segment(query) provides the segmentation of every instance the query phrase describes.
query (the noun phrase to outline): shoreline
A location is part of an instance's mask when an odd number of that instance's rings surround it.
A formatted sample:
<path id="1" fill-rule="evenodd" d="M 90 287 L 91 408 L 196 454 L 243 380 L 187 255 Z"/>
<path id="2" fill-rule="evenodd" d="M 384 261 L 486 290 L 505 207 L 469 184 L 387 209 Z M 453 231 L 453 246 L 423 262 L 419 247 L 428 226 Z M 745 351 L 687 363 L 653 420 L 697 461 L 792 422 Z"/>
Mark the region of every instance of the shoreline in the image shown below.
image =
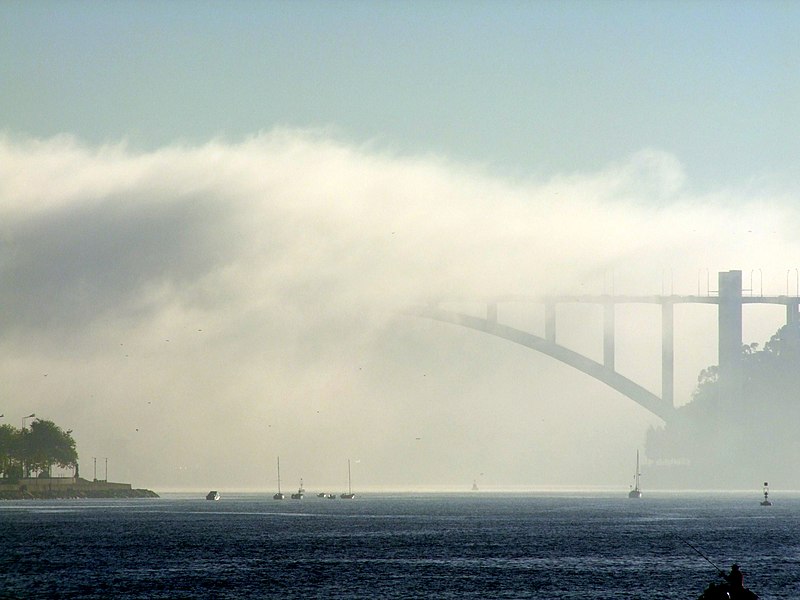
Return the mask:
<path id="1" fill-rule="evenodd" d="M 118 498 L 160 498 L 154 491 L 148 489 L 132 488 L 130 483 L 118 483 L 101 480 L 90 481 L 79 477 L 39 477 L 18 479 L 12 483 L 0 480 L 0 500 L 51 499 Z"/>
<path id="2" fill-rule="evenodd" d="M 156 492 L 148 489 L 135 489 L 131 488 L 126 490 L 52 490 L 32 491 L 19 489 L 15 490 L 0 490 L 0 501 L 5 500 L 19 500 L 82 499 L 120 499 L 143 498 L 161 498 Z"/>

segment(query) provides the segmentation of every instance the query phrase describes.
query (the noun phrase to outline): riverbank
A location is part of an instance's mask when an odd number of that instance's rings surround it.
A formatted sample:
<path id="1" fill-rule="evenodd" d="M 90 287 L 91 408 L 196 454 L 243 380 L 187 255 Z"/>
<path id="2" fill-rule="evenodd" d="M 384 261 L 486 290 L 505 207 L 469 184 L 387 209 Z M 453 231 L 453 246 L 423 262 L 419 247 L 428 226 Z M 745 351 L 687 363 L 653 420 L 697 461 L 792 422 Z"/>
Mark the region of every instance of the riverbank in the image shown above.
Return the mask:
<path id="1" fill-rule="evenodd" d="M 37 478 L 24 478 L 12 483 L 0 483 L 0 500 L 49 499 L 115 498 L 159 498 L 158 494 L 151 490 L 134 488 L 128 483 L 120 483 L 96 480 L 91 481 L 78 477 L 66 477 L 52 478 L 41 477 Z"/>

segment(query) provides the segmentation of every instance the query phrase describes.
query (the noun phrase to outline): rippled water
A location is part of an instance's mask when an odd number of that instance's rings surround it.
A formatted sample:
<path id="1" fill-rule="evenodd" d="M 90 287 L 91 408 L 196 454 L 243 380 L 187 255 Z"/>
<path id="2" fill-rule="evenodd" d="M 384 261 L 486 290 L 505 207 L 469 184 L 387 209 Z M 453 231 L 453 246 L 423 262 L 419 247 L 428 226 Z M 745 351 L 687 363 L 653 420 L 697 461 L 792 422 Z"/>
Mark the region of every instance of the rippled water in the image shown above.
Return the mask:
<path id="1" fill-rule="evenodd" d="M 258 495 L 224 496 L 219 503 L 179 496 L 145 500 L 20 501 L 0 503 L 0 598 L 545 598 L 651 599 L 696 598 L 715 577 L 715 569 L 687 544 L 691 544 L 721 568 L 737 562 L 745 573 L 745 584 L 765 599 L 800 599 L 800 497 L 778 498 L 769 509 L 758 505 L 758 496 L 649 495 L 638 501 L 616 496 L 564 495 L 507 495 L 478 493 L 466 495 L 365 495 L 350 501 L 311 498 L 280 502 Z"/>

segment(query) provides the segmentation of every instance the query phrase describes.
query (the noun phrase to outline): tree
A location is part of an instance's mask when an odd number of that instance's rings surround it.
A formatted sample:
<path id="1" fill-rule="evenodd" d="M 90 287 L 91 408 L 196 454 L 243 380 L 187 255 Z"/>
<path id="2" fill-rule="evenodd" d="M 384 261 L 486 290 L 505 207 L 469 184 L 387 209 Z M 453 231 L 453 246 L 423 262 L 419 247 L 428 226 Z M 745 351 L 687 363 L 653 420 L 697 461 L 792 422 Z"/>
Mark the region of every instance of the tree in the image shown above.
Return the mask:
<path id="1" fill-rule="evenodd" d="M 71 429 L 65 432 L 52 421 L 42 420 L 36 420 L 31 423 L 30 432 L 25 432 L 23 446 L 27 468 L 49 474 L 53 464 L 63 468 L 75 466 L 78 458 L 75 442 L 71 435 Z"/>
<path id="2" fill-rule="evenodd" d="M 5 478 L 15 475 L 18 477 L 22 474 L 17 472 L 19 465 L 19 456 L 21 432 L 10 425 L 5 424 L 0 426 L 0 475 Z"/>
<path id="3" fill-rule="evenodd" d="M 800 417 L 800 324 L 792 323 L 781 327 L 760 350 L 757 343 L 743 346 L 739 365 L 742 385 L 739 393 L 730 393 L 720 385 L 718 367 L 711 366 L 701 372 L 690 402 L 677 409 L 674 418 L 662 428 L 652 428 L 647 435 L 647 456 L 657 462 L 683 461 L 692 465 L 696 476 L 692 483 L 700 480 L 708 484 L 731 485 L 746 485 L 769 477 L 783 480 L 784 486 L 798 484 L 798 476 L 794 472 L 794 465 L 800 457 L 800 445 L 794 427 Z"/>

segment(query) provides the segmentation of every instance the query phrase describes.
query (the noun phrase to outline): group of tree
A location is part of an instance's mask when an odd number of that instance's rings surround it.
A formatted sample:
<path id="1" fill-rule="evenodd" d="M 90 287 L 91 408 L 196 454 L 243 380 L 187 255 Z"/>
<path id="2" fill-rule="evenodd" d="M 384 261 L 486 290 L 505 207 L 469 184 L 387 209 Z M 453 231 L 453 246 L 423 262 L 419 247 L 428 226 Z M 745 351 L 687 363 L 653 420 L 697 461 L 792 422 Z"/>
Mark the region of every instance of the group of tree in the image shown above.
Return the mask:
<path id="1" fill-rule="evenodd" d="M 647 456 L 656 463 L 674 461 L 690 464 L 698 471 L 713 479 L 743 483 L 761 477 L 790 477 L 800 484 L 800 478 L 793 472 L 800 457 L 800 440 L 795 429 L 800 413 L 800 323 L 791 323 L 780 328 L 761 349 L 756 343 L 743 346 L 739 368 L 741 387 L 734 392 L 720 384 L 718 366 L 711 366 L 701 371 L 691 401 L 677 409 L 674 418 L 663 427 L 651 429 L 647 437 Z"/>
<path id="2" fill-rule="evenodd" d="M 78 457 L 75 442 L 71 435 L 71 430 L 64 431 L 52 421 L 38 419 L 33 421 L 28 428 L 19 429 L 7 424 L 0 426 L 0 475 L 4 479 L 13 481 L 34 475 L 49 476 L 54 465 L 64 468 L 77 468 Z"/>

